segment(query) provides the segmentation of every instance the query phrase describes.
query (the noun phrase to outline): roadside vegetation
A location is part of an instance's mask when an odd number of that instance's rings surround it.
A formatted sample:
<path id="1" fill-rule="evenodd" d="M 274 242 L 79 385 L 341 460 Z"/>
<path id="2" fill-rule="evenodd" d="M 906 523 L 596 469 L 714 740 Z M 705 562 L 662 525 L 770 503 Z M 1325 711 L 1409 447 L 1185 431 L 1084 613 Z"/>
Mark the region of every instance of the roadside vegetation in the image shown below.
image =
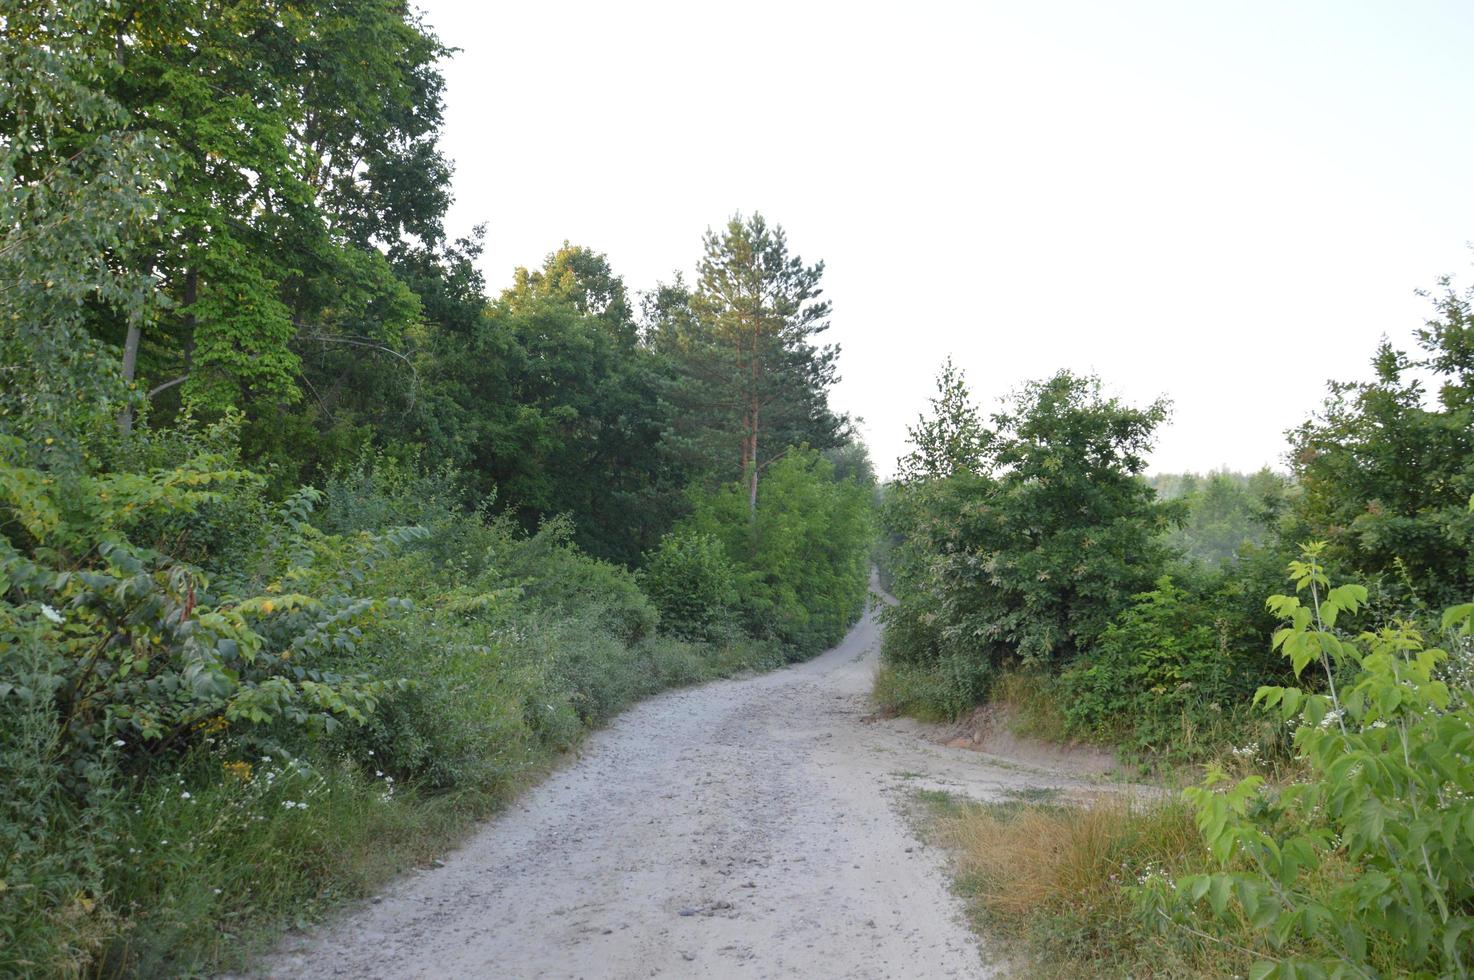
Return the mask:
<path id="1" fill-rule="evenodd" d="M 828 408 L 838 351 L 819 342 L 831 310 L 819 297 L 823 263 L 805 264 L 762 216 L 736 216 L 703 237 L 695 276 L 634 295 L 598 251 L 566 243 L 493 293 L 476 266 L 481 237 L 452 242 L 442 228 L 451 165 L 438 152 L 444 46 L 399 4 L 305 5 L 114 4 L 75 0 L 9 8 L 0 47 L 0 569 L 0 975 L 154 977 L 207 974 L 239 962 L 282 927 L 301 924 L 439 852 L 630 703 L 667 688 L 799 660 L 836 641 L 864 608 L 875 479 L 846 419 Z"/>
<path id="2" fill-rule="evenodd" d="M 954 806 L 938 831 L 958 850 L 962 882 L 984 926 L 1021 939 L 1033 975 L 1323 977 L 1468 976 L 1474 965 L 1474 478 L 1474 297 L 1443 281 L 1413 354 L 1382 344 L 1369 383 L 1333 383 L 1322 411 L 1289 434 L 1291 474 L 1143 476 L 1153 431 L 1168 415 L 1165 402 L 1139 408 L 1102 396 L 1099 381 L 1065 373 L 1025 386 L 998 412 L 985 419 L 955 365 L 944 365 L 931 412 L 911 430 L 914 448 L 885 492 L 888 579 L 899 604 L 886 610 L 885 663 L 875 695 L 885 709 L 951 720 L 994 698 L 1010 704 L 1032 734 L 1102 743 L 1171 782 L 1200 765 L 1180 803 Z"/>

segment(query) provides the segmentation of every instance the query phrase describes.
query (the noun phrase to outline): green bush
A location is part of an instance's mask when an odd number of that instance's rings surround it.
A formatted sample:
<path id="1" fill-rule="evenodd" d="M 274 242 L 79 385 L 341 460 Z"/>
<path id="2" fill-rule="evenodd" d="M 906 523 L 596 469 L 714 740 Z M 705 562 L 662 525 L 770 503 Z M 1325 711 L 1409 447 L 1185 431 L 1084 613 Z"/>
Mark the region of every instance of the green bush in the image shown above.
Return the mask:
<path id="1" fill-rule="evenodd" d="M 218 469 L 219 459 L 205 458 L 168 470 L 95 476 L 78 470 L 42 471 L 0 460 L 0 668 L 0 774 L 8 790 L 0 807 L 0 882 L 7 899 L 0 909 L 0 966 L 29 971 L 81 972 L 128 926 L 128 907 L 117 901 L 120 852 L 132 846 L 126 813 L 140 788 L 205 744 L 218 745 L 235 761 L 284 752 L 283 745 L 363 722 L 381 702 L 411 687 L 403 680 L 366 674 L 353 660 L 364 630 L 402 607 L 387 593 L 367 596 L 358 588 L 375 562 L 419 535 L 415 529 L 341 539 L 320 534 L 308 522 L 315 495 L 301 492 L 270 517 L 269 545 L 259 562 L 269 573 L 263 589 L 239 595 L 217 589 L 206 570 L 129 540 L 140 527 L 176 526 L 204 506 L 229 506 L 228 487 L 250 483 L 249 474 Z M 352 669 L 332 670 L 335 659 Z"/>
<path id="2" fill-rule="evenodd" d="M 1236 644 L 1241 638 L 1221 595 L 1191 594 L 1164 576 L 1153 591 L 1136 596 L 1132 606 L 1107 628 L 1096 645 L 1060 676 L 1067 720 L 1074 733 L 1119 741 L 1147 752 L 1168 752 L 1180 747 L 1184 718 L 1199 726 L 1219 724 L 1265 676 L 1258 672 L 1258 656 L 1243 657 Z"/>
<path id="3" fill-rule="evenodd" d="M 710 640 L 728 631 L 737 601 L 736 575 L 719 542 L 710 536 L 678 531 L 665 536 L 659 547 L 647 560 L 640 582 L 659 610 L 662 628 L 671 635 L 687 639 Z"/>
<path id="4" fill-rule="evenodd" d="M 944 655 L 933 663 L 925 665 L 902 662 L 887 662 L 876 675 L 872 698 L 883 711 L 911 716 L 926 721 L 953 721 L 987 698 L 995 677 L 988 662 L 963 655 Z"/>
<path id="5" fill-rule="evenodd" d="M 192 973 L 241 955 L 228 930 L 267 925 L 368 887 L 395 869 L 383 857 L 425 853 L 517 786 L 548 759 L 634 701 L 668 687 L 780 664 L 784 656 L 777 642 L 730 638 L 703 644 L 657 633 L 658 613 L 629 571 L 585 556 L 569 543 L 566 522 L 548 522 L 536 535 L 467 507 L 451 473 L 428 474 L 372 457 L 330 483 L 327 494 L 303 489 L 275 507 L 265 503 L 251 474 L 218 469 L 213 458 L 147 473 L 95 477 L 0 466 L 0 498 L 8 535 L 0 543 L 0 772 L 8 791 L 0 802 L 0 972 Z M 225 518 L 240 522 L 228 567 L 188 564 L 128 541 L 130 530 L 173 542 L 175 532 L 209 535 Z M 424 525 L 379 532 L 380 521 L 420 521 Z"/>
<path id="6" fill-rule="evenodd" d="M 325 654 L 352 650 L 362 625 L 394 608 L 394 599 L 357 597 L 348 591 L 375 557 L 419 533 L 413 528 L 341 543 L 316 535 L 304 520 L 313 496 L 302 493 L 282 510 L 275 579 L 265 592 L 244 598 L 215 594 L 204 571 L 127 541 L 128 526 L 151 513 L 186 512 L 220 495 L 210 488 L 238 476 L 213 470 L 205 459 L 193 465 L 147 475 L 56 475 L 0 462 L 0 510 L 13 528 L 11 541 L 0 537 L 0 586 L 8 596 L 0 605 L 0 698 L 9 708 L 49 703 L 61 721 L 53 754 L 79 779 L 106 745 L 154 756 L 192 743 L 198 726 L 213 719 L 264 730 L 279 720 L 329 732 L 344 719 L 360 722 L 380 698 L 402 683 L 355 674 L 339 674 L 319 668 Z"/>
<path id="7" fill-rule="evenodd" d="M 55 755 L 63 736 L 61 720 L 46 700 L 6 697 L 0 714 L 0 870 L 0 975 L 62 975 L 79 973 L 112 930 L 111 917 L 95 906 L 104 889 L 107 842 L 117 835 L 113 798 L 116 752 L 104 747 L 81 761 L 80 774 Z M 8 653 L 4 676 L 14 679 L 49 677 L 49 659 L 40 645 Z"/>
<path id="8" fill-rule="evenodd" d="M 872 535 L 872 490 L 855 479 L 836 478 L 833 464 L 814 451 L 796 448 L 766 469 L 756 513 L 750 512 L 746 489 L 734 483 L 695 497 L 693 515 L 680 525 L 680 531 L 717 540 L 737 571 L 739 612 L 744 628 L 752 635 L 771 635 L 801 654 L 811 654 L 838 642 L 863 609 L 868 592 L 868 564 Z"/>
<path id="9" fill-rule="evenodd" d="M 561 518 L 544 522 L 535 535 L 519 535 L 510 521 L 504 518 L 498 526 L 508 547 L 492 555 L 497 580 L 517 585 L 530 604 L 552 615 L 573 618 L 588 616 L 625 644 L 632 644 L 653 633 L 659 624 L 659 610 L 641 589 L 634 574 L 622 566 L 587 556 L 573 542 L 571 525 Z"/>
<path id="10" fill-rule="evenodd" d="M 1256 774 L 1226 789 L 1223 770 L 1212 768 L 1203 786 L 1186 791 L 1209 849 L 1223 870 L 1145 889 L 1141 899 L 1150 916 L 1159 909 L 1202 930 L 1246 920 L 1263 932 L 1280 955 L 1260 961 L 1250 973 L 1256 977 L 1375 976 L 1463 976 L 1474 966 L 1474 710 L 1465 691 L 1458 698 L 1435 673 L 1448 654 L 1425 647 L 1422 635 L 1407 622 L 1351 637 L 1343 623 L 1363 607 L 1368 591 L 1357 584 L 1332 587 L 1323 563 L 1324 545 L 1316 543 L 1289 567 L 1297 594 L 1273 596 L 1269 604 L 1284 623 L 1273 639 L 1303 686 L 1261 688 L 1254 697 L 1294 729 L 1294 744 L 1309 774 L 1288 786 L 1270 787 Z M 1474 602 L 1448 609 L 1442 624 L 1467 636 L 1474 632 Z"/>

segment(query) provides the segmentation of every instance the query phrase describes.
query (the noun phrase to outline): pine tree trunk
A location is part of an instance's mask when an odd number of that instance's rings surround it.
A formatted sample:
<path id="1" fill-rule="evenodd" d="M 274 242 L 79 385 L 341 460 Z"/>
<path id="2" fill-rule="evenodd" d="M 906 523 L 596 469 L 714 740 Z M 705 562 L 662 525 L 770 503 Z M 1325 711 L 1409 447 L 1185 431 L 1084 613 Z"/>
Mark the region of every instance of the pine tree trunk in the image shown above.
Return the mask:
<path id="1" fill-rule="evenodd" d="M 755 526 L 756 520 L 758 485 L 758 451 L 760 403 L 759 398 L 759 377 L 760 321 L 755 319 L 752 331 L 752 350 L 749 364 L 750 372 L 750 383 L 748 413 L 750 421 L 750 449 L 749 453 L 750 467 L 747 476 L 749 483 L 748 492 L 749 514 L 750 520 Z"/>
<path id="2" fill-rule="evenodd" d="M 759 407 L 755 399 L 751 407 L 750 463 L 748 496 L 750 518 L 755 520 L 756 516 L 758 487 L 758 457 Z"/>

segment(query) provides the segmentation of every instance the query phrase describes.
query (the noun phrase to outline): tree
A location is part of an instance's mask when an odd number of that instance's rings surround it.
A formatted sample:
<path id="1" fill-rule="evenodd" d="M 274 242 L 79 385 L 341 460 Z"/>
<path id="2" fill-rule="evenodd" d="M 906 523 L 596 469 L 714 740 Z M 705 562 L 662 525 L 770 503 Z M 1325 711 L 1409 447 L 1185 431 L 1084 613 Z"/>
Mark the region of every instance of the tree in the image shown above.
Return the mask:
<path id="1" fill-rule="evenodd" d="M 105 89 L 119 68 L 108 33 L 109 5 L 82 1 L 66 3 L 21 3 L 8 8 L 0 27 L 0 143 L 0 372 L 0 435 L 13 436 L 35 465 L 78 464 L 116 414 L 130 407 L 121 366 L 112 352 L 89 335 L 89 324 L 104 316 L 134 329 L 157 315 L 162 303 L 152 278 L 129 258 L 157 240 L 163 225 L 153 189 L 168 176 L 171 161 L 151 134 L 129 132 L 127 111 Z"/>
<path id="2" fill-rule="evenodd" d="M 728 414 L 722 429 L 735 435 L 737 469 L 747 486 L 748 512 L 757 512 L 759 473 L 788 447 L 806 442 L 818 450 L 840 443 L 843 424 L 827 407 L 827 390 L 836 380 L 837 346 L 815 346 L 814 339 L 829 327 L 830 302 L 820 299 L 823 262 L 808 266 L 789 252 L 785 232 L 755 213 L 749 220 L 735 215 L 721 232 L 707 231 L 696 290 L 690 296 L 690 336 L 684 339 L 684 362 L 702 396 L 711 398 Z"/>
<path id="3" fill-rule="evenodd" d="M 1046 380 L 1025 385 L 1008 409 L 994 416 L 984 443 L 990 447 L 985 470 L 958 469 L 949 476 L 901 485 L 887 508 L 888 526 L 902 541 L 893 569 L 899 606 L 886 611 L 888 655 L 897 660 L 934 665 L 950 660 L 992 668 L 1014 661 L 1058 668 L 1092 645 L 1135 594 L 1146 591 L 1171 556 L 1161 534 L 1180 518 L 1180 507 L 1160 502 L 1141 476 L 1154 430 L 1168 415 L 1165 401 L 1138 408 L 1102 396 L 1098 379 L 1061 372 Z"/>
<path id="4" fill-rule="evenodd" d="M 665 536 L 656 550 L 648 556 L 640 580 L 642 588 L 659 610 L 661 631 L 689 640 L 708 641 L 715 640 L 728 625 L 737 599 L 736 576 L 721 544 L 712 537 L 685 532 L 673 532 Z"/>
<path id="5" fill-rule="evenodd" d="M 149 399 L 171 398 L 207 412 L 243 406 L 256 418 L 298 400 L 303 351 L 329 346 L 389 356 L 420 314 L 413 296 L 396 280 L 384 252 L 397 253 L 412 238 L 432 244 L 440 239 L 449 170 L 435 146 L 441 115 L 441 79 L 434 65 L 446 50 L 393 0 L 324 0 L 283 8 L 191 2 L 108 5 L 97 31 L 115 45 L 120 70 L 109 76 L 109 93 L 129 112 L 128 128 L 163 142 L 177 159 L 167 193 L 157 197 L 177 231 L 136 260 L 171 300 L 171 312 L 146 323 L 98 322 L 98 335 L 121 346 L 126 380 L 145 379 Z"/>
<path id="6" fill-rule="evenodd" d="M 903 482 L 945 478 L 962 469 L 981 471 L 987 466 L 987 454 L 992 436 L 972 402 L 964 373 L 949 356 L 936 380 L 937 395 L 929 400 L 931 416 L 921 416 L 915 425 L 908 428 L 908 438 L 914 448 L 898 461 L 898 479 Z"/>
<path id="7" fill-rule="evenodd" d="M 561 248 L 547 256 L 541 269 L 532 271 L 520 266 L 514 274 L 514 285 L 503 293 L 503 299 L 511 306 L 527 305 L 537 298 L 561 298 L 571 303 L 582 314 L 594 317 L 607 326 L 613 337 L 629 348 L 637 342 L 637 330 L 628 293 L 622 278 L 613 272 L 606 255 L 585 247 L 571 245 L 566 240 Z"/>
<path id="8" fill-rule="evenodd" d="M 425 373 L 434 413 L 423 421 L 438 445 L 447 444 L 479 492 L 496 495 L 497 507 L 512 511 L 528 529 L 557 514 L 572 518 L 576 543 L 597 556 L 631 565 L 656 544 L 676 516 L 685 482 L 661 447 L 670 413 L 660 394 L 668 378 L 666 362 L 638 342 L 621 279 L 611 271 L 605 256 L 585 247 L 566 246 L 548 257 L 541 272 L 519 271 L 515 284 L 496 301 L 477 309 L 469 297 L 452 305 L 434 293 L 436 309 L 443 308 L 458 326 L 437 333 L 434 360 Z"/>
<path id="9" fill-rule="evenodd" d="M 1334 383 L 1320 413 L 1290 434 L 1295 474 L 1304 491 L 1297 515 L 1308 525 L 1307 536 L 1330 542 L 1329 559 L 1365 577 L 1374 577 L 1407 602 L 1437 607 L 1467 594 L 1474 586 L 1474 517 L 1467 508 L 1474 486 L 1474 289 L 1459 294 L 1443 279 L 1432 319 L 1415 335 L 1423 357 L 1410 356 L 1384 340 L 1373 360 L 1374 380 L 1362 383 Z"/>
<path id="10" fill-rule="evenodd" d="M 1170 543 L 1186 557 L 1215 566 L 1237 561 L 1246 547 L 1258 547 L 1271 540 L 1273 531 L 1290 500 L 1290 483 L 1283 475 L 1265 468 L 1251 474 L 1216 470 L 1202 477 L 1192 473 L 1155 475 L 1148 481 L 1163 500 L 1179 500 L 1187 507 L 1184 523 L 1169 536 Z"/>

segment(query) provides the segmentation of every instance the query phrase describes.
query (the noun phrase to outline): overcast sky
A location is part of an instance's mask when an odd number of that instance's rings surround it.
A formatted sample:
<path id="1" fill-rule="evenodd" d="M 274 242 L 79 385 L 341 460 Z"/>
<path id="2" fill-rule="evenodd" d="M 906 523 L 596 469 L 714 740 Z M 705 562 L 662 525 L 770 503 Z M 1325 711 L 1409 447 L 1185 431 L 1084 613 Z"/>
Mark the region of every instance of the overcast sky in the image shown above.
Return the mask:
<path id="1" fill-rule="evenodd" d="M 1429 308 L 1413 291 L 1450 272 L 1470 283 L 1474 234 L 1474 2 L 1249 2 L 775 3 L 487 2 L 419 0 L 429 25 L 460 52 L 449 62 L 445 150 L 456 162 L 451 231 L 489 225 L 483 267 L 494 290 L 566 240 L 602 251 L 636 291 L 695 266 L 703 230 L 754 209 L 787 228 L 791 248 L 810 261 L 823 258 L 842 375 L 834 404 L 864 418 L 863 431 L 880 471 L 889 473 L 944 357 L 954 355 L 985 408 L 1022 382 L 1066 367 L 1100 374 L 1110 392 L 1140 403 L 1165 394 L 1176 406 L 1152 459 L 1154 471 L 1280 465 L 1285 432 L 1319 404 L 1327 378 L 1361 378 L 1381 334 L 1405 345 Z"/>

